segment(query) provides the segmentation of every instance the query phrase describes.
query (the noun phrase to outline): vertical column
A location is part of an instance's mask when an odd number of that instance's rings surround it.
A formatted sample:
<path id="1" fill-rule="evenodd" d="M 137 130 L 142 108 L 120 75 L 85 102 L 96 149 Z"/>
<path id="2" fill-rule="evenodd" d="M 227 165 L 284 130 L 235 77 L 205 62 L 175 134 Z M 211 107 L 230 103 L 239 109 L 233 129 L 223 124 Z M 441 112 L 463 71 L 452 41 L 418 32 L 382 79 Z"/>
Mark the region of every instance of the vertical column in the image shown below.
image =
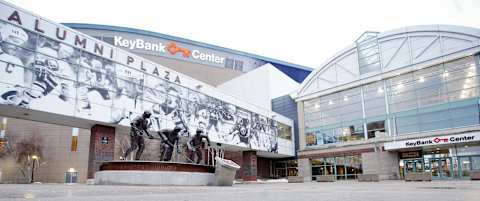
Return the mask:
<path id="1" fill-rule="evenodd" d="M 298 175 L 302 177 L 304 177 L 304 181 L 306 182 L 310 182 L 312 179 L 312 167 L 311 160 L 308 158 L 302 158 L 298 159 Z"/>
<path id="2" fill-rule="evenodd" d="M 90 143 L 89 155 L 88 168 L 88 173 L 87 178 L 89 179 L 93 178 L 96 171 L 98 171 L 101 161 L 105 161 L 114 160 L 115 140 L 115 128 L 107 126 L 99 125 L 95 125 L 91 128 Z"/>
<path id="3" fill-rule="evenodd" d="M 304 150 L 306 146 L 305 132 L 305 128 L 304 109 L 304 105 L 303 101 L 299 101 L 300 102 L 297 102 L 298 121 L 298 132 L 299 138 L 298 136 L 299 142 L 299 151 Z"/>
<path id="4" fill-rule="evenodd" d="M 361 154 L 362 162 L 363 174 L 378 174 L 381 180 L 394 179 L 399 179 L 399 158 L 397 152 L 378 151 L 376 152 L 366 152 Z"/>
<path id="5" fill-rule="evenodd" d="M 246 181 L 256 181 L 257 179 L 257 158 L 256 151 L 244 151 L 243 154 L 243 180 Z"/>

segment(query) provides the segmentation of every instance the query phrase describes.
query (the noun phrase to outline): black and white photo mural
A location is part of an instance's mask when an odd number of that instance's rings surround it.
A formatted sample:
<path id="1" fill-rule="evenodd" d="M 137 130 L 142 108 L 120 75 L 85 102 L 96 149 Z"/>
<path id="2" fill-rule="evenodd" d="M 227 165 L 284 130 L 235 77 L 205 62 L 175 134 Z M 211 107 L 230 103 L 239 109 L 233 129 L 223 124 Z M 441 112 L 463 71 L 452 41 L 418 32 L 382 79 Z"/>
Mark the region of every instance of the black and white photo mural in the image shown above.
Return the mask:
<path id="1" fill-rule="evenodd" d="M 213 142 L 238 146 L 250 149 L 272 152 L 278 152 L 278 130 L 276 120 L 236 105 L 225 101 L 224 95 L 213 95 L 218 93 L 205 92 L 197 87 L 202 83 L 112 46 L 60 25 L 41 19 L 0 1 L 0 104 L 9 105 L 113 124 L 128 126 L 135 117 L 146 111 L 151 111 L 150 128 L 156 131 L 167 128 L 181 127 L 189 131 L 182 134 L 194 134 L 196 129 L 204 130 Z"/>

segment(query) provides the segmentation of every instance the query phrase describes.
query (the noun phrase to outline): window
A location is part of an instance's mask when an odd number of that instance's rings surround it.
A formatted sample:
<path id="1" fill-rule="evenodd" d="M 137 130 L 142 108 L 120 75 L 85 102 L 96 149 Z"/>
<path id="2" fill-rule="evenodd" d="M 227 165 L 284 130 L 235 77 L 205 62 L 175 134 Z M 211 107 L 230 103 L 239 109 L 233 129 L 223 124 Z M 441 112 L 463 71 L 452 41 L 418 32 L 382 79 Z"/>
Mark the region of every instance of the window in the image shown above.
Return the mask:
<path id="1" fill-rule="evenodd" d="M 368 139 L 373 138 L 374 138 L 380 134 L 383 133 L 385 133 L 385 122 L 383 119 L 382 121 L 378 121 L 367 123 L 367 133 Z"/>
<path id="2" fill-rule="evenodd" d="M 234 60 L 230 58 L 226 58 L 225 61 L 225 68 L 233 69 L 234 67 Z"/>
<path id="3" fill-rule="evenodd" d="M 361 155 L 351 155 L 349 156 L 342 156 L 322 158 L 312 159 L 312 176 L 319 175 L 331 175 L 335 176 L 337 180 L 352 179 L 356 179 L 358 174 L 363 174 Z"/>
<path id="4" fill-rule="evenodd" d="M 283 124 L 279 122 L 278 123 L 278 133 L 279 137 L 284 139 L 291 140 L 291 136 L 292 130 L 290 126 Z"/>

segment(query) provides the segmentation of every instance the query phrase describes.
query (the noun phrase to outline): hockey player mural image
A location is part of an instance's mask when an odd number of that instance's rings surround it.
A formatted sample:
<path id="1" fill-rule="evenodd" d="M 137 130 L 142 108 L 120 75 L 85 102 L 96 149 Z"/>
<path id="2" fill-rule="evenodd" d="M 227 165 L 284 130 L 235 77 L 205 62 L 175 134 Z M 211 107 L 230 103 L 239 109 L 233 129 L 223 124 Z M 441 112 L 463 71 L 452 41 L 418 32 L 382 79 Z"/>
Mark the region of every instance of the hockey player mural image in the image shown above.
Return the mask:
<path id="1" fill-rule="evenodd" d="M 212 142 L 239 146 L 244 148 L 274 152 L 278 152 L 278 129 L 274 120 L 220 99 L 221 95 L 212 95 L 196 88 L 197 81 L 189 80 L 190 84 L 174 72 L 167 69 L 159 70 L 154 67 L 137 62 L 132 54 L 124 52 L 106 51 L 111 47 L 97 45 L 101 41 L 91 42 L 95 39 L 84 40 L 69 29 L 70 40 L 65 39 L 68 33 L 57 30 L 49 35 L 34 29 L 29 29 L 0 20 L 0 104 L 17 106 L 52 113 L 130 127 L 136 117 L 141 116 L 145 111 L 149 112 L 147 129 L 155 131 L 177 128 L 183 130 L 177 133 L 179 137 L 192 137 L 197 133 L 207 136 Z M 133 132 L 135 148 L 143 147 L 139 132 Z M 165 161 L 171 157 L 164 157 Z"/>
<path id="2" fill-rule="evenodd" d="M 116 82 L 117 86 L 112 97 L 113 101 L 112 114 L 111 119 L 111 123 L 119 124 L 127 126 L 130 124 L 130 121 L 142 112 L 142 102 L 141 98 L 143 93 L 144 78 L 142 73 L 126 67 L 122 65 L 116 65 L 116 69 L 117 77 Z"/>
<path id="3" fill-rule="evenodd" d="M 26 48 L 37 42 L 35 41 L 29 42 L 29 40 L 35 40 L 32 36 L 22 29 L 6 23 L 0 22 L 0 80 L 1 84 L 0 89 L 0 103 L 6 104 L 19 105 L 21 101 L 21 96 L 23 93 L 23 88 L 25 85 L 25 72 L 28 70 L 24 67 L 29 65 L 30 61 L 33 56 L 33 51 L 27 54 L 28 50 Z"/>
<path id="4" fill-rule="evenodd" d="M 89 53 L 83 52 L 80 61 L 80 67 L 77 72 L 78 73 L 77 96 L 78 100 L 76 112 L 78 112 L 78 115 L 85 118 L 92 118 L 93 115 L 96 118 L 102 117 L 102 121 L 110 121 L 111 119 L 100 114 L 111 114 L 111 107 L 113 102 L 112 97 L 117 91 L 116 73 L 114 64 L 110 61 Z"/>
<path id="5" fill-rule="evenodd" d="M 11 33 L 10 35 L 2 34 L 5 41 L 2 40 L 2 49 L 6 49 L 10 56 L 16 55 L 17 59 L 10 58 L 10 61 L 4 61 L 6 64 L 5 72 L 10 74 L 11 78 L 19 79 L 23 79 L 23 83 L 17 83 L 13 88 L 7 89 L 2 89 L 1 100 L 6 104 L 10 104 L 33 109 L 44 110 L 48 110 L 45 103 L 55 104 L 61 114 L 74 115 L 71 106 L 75 104 L 75 91 L 73 88 L 75 77 L 73 65 L 79 56 L 75 52 L 73 47 L 48 39 L 44 37 L 39 37 L 37 41 L 27 39 L 28 35 L 32 39 L 37 37 L 17 27 L 10 25 L 5 25 L 1 27 L 2 33 Z M 27 45 L 11 48 L 13 44 L 19 44 L 20 39 L 30 41 Z M 14 72 L 12 66 L 15 66 L 15 74 Z M 30 50 L 35 50 L 35 53 Z"/>

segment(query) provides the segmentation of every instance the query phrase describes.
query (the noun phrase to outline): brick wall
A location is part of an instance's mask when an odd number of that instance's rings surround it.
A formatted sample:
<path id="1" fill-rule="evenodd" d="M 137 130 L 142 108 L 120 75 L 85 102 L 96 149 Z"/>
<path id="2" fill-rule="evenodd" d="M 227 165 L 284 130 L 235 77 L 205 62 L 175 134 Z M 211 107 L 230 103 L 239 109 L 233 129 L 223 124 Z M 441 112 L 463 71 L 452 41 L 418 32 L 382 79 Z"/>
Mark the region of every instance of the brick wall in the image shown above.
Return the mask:
<path id="1" fill-rule="evenodd" d="M 256 181 L 257 179 L 257 158 L 256 151 L 244 151 L 243 154 L 243 180 L 248 181 Z"/>
<path id="2" fill-rule="evenodd" d="M 272 160 L 267 158 L 265 158 L 257 157 L 257 177 L 260 178 L 271 178 L 270 171 L 271 168 L 270 168 L 272 164 Z"/>
<path id="3" fill-rule="evenodd" d="M 241 151 L 234 152 L 230 151 L 225 151 L 224 159 L 228 159 L 233 161 L 242 167 L 237 171 L 235 178 L 238 179 L 242 179 L 243 175 L 243 168 L 244 170 L 243 163 L 243 155 Z"/>
<path id="4" fill-rule="evenodd" d="M 96 125 L 91 128 L 90 145 L 90 149 L 88 163 L 88 173 L 87 178 L 94 178 L 94 174 L 99 168 L 101 161 L 108 161 L 114 159 L 115 145 L 115 128 L 113 127 L 98 125 Z"/>
<path id="5" fill-rule="evenodd" d="M 64 183 L 64 173 L 70 168 L 73 168 L 79 172 L 78 182 L 85 182 L 87 175 L 87 171 L 90 136 L 90 130 L 86 129 L 79 129 L 78 141 L 77 146 L 77 151 L 71 151 L 72 135 L 72 128 L 67 126 L 56 125 L 12 118 L 7 118 L 6 133 L 9 139 L 9 143 L 13 146 L 15 150 L 19 150 L 18 143 L 24 140 L 33 141 L 41 147 L 42 156 L 39 160 L 40 165 L 35 171 L 35 181 L 46 183 Z M 17 159 L 13 153 L 0 158 L 0 171 L 2 171 L 2 181 L 5 183 L 23 183 L 27 181 L 19 169 L 23 166 L 17 163 Z"/>

